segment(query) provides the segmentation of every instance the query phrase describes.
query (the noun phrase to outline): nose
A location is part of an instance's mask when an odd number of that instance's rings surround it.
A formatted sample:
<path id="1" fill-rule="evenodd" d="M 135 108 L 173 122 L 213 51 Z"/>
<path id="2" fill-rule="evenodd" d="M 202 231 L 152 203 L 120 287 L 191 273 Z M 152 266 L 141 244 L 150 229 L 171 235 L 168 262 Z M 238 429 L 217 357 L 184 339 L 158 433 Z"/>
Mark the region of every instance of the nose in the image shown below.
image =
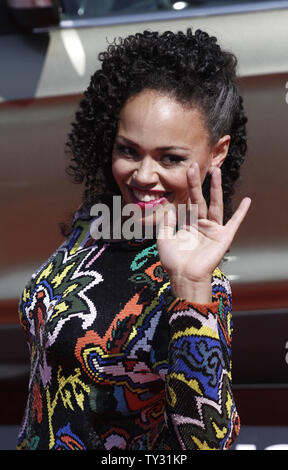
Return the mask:
<path id="1" fill-rule="evenodd" d="M 148 187 L 153 186 L 157 183 L 159 178 L 157 170 L 157 163 L 153 159 L 148 156 L 144 156 L 138 163 L 134 171 L 133 176 L 133 182 L 142 187 Z"/>

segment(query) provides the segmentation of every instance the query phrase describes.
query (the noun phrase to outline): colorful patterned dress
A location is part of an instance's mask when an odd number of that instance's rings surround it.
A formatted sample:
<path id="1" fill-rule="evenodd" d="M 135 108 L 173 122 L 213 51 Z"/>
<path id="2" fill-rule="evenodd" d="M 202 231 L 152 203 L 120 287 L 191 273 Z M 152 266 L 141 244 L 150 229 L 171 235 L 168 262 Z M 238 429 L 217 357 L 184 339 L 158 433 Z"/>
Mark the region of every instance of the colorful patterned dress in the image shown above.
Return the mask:
<path id="1" fill-rule="evenodd" d="M 154 240 L 108 242 L 94 239 L 89 232 L 93 219 L 83 207 L 76 214 L 70 236 L 32 277 L 24 289 L 19 306 L 20 319 L 25 331 L 31 355 L 31 371 L 27 404 L 19 434 L 18 449 L 96 449 L 111 450 L 228 449 L 238 434 L 239 423 L 231 388 L 231 295 L 229 283 L 220 270 L 216 269 L 212 277 L 213 299 L 212 304 L 202 305 L 175 298 L 170 292 L 169 278 L 161 266 Z"/>

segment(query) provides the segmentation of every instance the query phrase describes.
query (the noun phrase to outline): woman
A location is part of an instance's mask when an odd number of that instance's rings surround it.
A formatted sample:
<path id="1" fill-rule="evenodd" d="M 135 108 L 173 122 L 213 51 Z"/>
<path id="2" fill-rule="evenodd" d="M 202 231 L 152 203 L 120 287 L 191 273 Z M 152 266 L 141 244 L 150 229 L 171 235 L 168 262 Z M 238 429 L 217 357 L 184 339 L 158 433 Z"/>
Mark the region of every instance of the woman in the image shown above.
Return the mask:
<path id="1" fill-rule="evenodd" d="M 103 66 L 96 71 L 81 103 L 67 144 L 71 159 L 69 167 L 76 182 L 85 182 L 84 201 L 75 214 L 67 239 L 33 276 L 25 288 L 19 307 L 22 324 L 26 332 L 31 351 L 31 373 L 28 403 L 19 436 L 18 448 L 39 449 L 229 449 L 239 430 L 239 421 L 231 389 L 231 293 L 228 280 L 218 267 L 249 207 L 250 199 L 245 198 L 231 218 L 231 198 L 246 149 L 245 118 L 235 82 L 236 59 L 232 54 L 222 51 L 214 38 L 198 30 L 193 34 L 189 29 L 186 34 L 146 32 L 119 41 L 99 56 Z M 100 237 L 103 219 L 92 212 L 96 202 L 113 209 L 112 199 L 122 195 L 122 208 L 132 203 L 137 210 L 137 225 L 153 228 L 153 237 L 125 239 L 125 235 Z M 191 203 L 198 208 L 198 219 L 189 218 L 182 224 L 177 209 L 184 204 L 189 209 Z M 128 220 L 123 211 L 120 220 L 121 229 Z"/>

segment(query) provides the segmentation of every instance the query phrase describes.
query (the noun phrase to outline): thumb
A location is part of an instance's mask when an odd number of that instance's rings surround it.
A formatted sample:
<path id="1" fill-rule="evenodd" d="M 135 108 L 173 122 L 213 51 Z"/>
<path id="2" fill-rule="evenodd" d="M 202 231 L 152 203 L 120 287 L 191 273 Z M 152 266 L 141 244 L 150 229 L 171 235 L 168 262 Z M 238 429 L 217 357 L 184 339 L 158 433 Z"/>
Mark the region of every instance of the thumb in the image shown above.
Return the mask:
<path id="1" fill-rule="evenodd" d="M 226 224 L 226 226 L 231 232 L 233 236 L 233 238 L 239 228 L 249 209 L 251 203 L 251 199 L 247 197 L 245 197 L 240 203 L 238 208 L 234 213 L 230 219 Z"/>

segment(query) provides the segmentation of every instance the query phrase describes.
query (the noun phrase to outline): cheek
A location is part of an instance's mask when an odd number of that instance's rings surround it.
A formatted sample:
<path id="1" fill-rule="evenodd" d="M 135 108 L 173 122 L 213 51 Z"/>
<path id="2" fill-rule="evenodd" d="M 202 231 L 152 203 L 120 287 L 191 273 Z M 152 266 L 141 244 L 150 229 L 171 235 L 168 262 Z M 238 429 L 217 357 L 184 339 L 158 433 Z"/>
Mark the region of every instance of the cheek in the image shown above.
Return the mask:
<path id="1" fill-rule="evenodd" d="M 173 185 L 170 185 L 169 189 L 173 192 L 173 199 L 174 203 L 178 204 L 181 203 L 183 204 L 187 202 L 188 196 L 188 189 L 186 175 L 185 178 L 178 179 L 173 181 Z"/>
<path id="2" fill-rule="evenodd" d="M 187 183 L 187 169 L 185 168 L 186 169 L 180 172 L 182 173 L 176 174 L 174 172 L 173 178 L 170 177 L 171 184 L 171 188 L 172 186 L 174 192 L 180 194 L 184 194 L 186 193 L 188 188 Z"/>
<path id="3" fill-rule="evenodd" d="M 116 158 L 112 158 L 112 172 L 113 176 L 117 183 L 121 181 L 125 176 L 125 165 L 121 164 L 121 162 L 116 156 Z"/>

